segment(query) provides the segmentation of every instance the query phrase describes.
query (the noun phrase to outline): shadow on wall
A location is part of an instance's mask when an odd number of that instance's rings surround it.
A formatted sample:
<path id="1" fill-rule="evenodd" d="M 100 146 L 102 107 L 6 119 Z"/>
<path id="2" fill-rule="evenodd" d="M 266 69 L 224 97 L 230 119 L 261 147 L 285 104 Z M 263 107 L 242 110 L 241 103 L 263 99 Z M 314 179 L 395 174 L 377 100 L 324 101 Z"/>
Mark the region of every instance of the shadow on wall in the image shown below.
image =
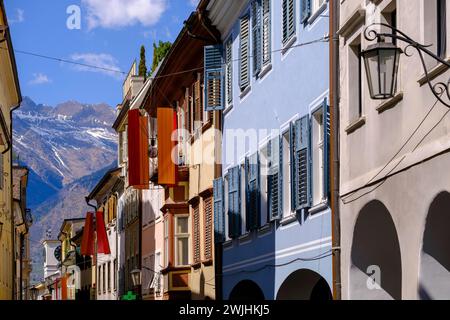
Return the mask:
<path id="1" fill-rule="evenodd" d="M 419 298 L 424 300 L 435 299 L 450 299 L 450 234 L 449 230 L 450 224 L 450 193 L 446 192 L 442 192 L 434 199 L 430 206 L 426 222 L 423 239 L 423 246 L 421 256 L 419 291 Z"/>
<path id="2" fill-rule="evenodd" d="M 301 269 L 294 272 L 284 281 L 279 290 L 277 296 L 277 300 L 315 300 L 317 301 L 332 300 L 332 293 L 326 280 L 320 274 L 308 269 Z"/>
<path id="3" fill-rule="evenodd" d="M 386 207 L 379 201 L 375 200 L 368 203 L 360 212 L 355 225 L 351 253 L 351 264 L 349 276 L 350 284 L 351 299 L 368 300 L 383 300 L 392 299 L 397 300 L 401 299 L 402 279 L 401 255 L 398 237 L 394 223 L 390 214 Z M 377 279 L 378 288 L 373 285 L 372 279 Z"/>
<path id="4" fill-rule="evenodd" d="M 250 280 L 243 280 L 236 285 L 230 293 L 229 300 L 234 301 L 238 300 L 245 301 L 264 301 L 265 299 L 264 295 L 260 287 L 254 282 Z"/>

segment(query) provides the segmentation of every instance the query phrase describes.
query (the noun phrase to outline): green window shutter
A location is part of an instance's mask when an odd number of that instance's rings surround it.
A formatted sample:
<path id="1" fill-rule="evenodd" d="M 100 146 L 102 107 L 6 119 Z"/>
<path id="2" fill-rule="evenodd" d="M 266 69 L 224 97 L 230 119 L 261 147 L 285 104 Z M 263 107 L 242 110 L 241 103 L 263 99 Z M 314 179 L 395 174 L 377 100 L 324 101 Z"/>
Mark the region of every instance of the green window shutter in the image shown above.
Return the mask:
<path id="1" fill-rule="evenodd" d="M 212 46 L 204 46 L 204 68 L 205 76 L 204 74 L 205 90 L 205 97 L 204 99 L 205 111 L 211 111 L 222 110 L 224 109 L 223 84 L 223 70 L 222 45 L 214 45 Z"/>
<path id="2" fill-rule="evenodd" d="M 227 101 L 228 103 L 232 103 L 232 80 L 233 74 L 232 47 L 233 43 L 232 41 L 232 37 L 230 37 L 230 39 L 226 42 L 225 49 L 225 53 L 226 81 L 226 91 Z"/>
<path id="3" fill-rule="evenodd" d="M 258 76 L 258 75 L 261 70 L 262 64 L 262 0 L 252 0 L 252 8 L 253 30 L 252 34 L 253 38 L 253 72 L 254 76 Z"/>
<path id="4" fill-rule="evenodd" d="M 249 231 L 257 229 L 260 225 L 260 168 L 259 155 L 260 154 L 256 153 L 251 156 L 246 158 L 245 162 L 246 186 L 246 230 Z"/>
<path id="5" fill-rule="evenodd" d="M 294 171 L 295 181 L 294 189 L 295 205 L 296 210 L 307 208 L 311 207 L 311 186 L 310 153 L 310 125 L 309 116 L 308 114 L 295 122 L 294 130 L 295 132 L 295 140 L 293 141 L 294 147 L 294 163 L 292 167 Z"/>
<path id="6" fill-rule="evenodd" d="M 225 241 L 225 228 L 224 205 L 224 182 L 223 178 L 218 178 L 213 181 L 213 186 L 214 208 L 214 235 L 215 243 L 220 243 Z"/>
<path id="7" fill-rule="evenodd" d="M 241 235 L 241 219 L 240 184 L 240 166 L 236 166 L 229 170 L 228 178 L 229 188 L 228 192 L 229 200 L 228 208 L 229 220 L 229 238 L 235 238 Z"/>
<path id="8" fill-rule="evenodd" d="M 268 157 L 269 161 L 268 176 L 268 202 L 269 220 L 275 220 L 280 218 L 279 212 L 280 214 L 279 205 L 280 201 L 279 190 L 279 177 L 280 173 L 279 150 L 279 138 L 278 136 L 270 141 L 269 140 L 268 149 Z"/>
<path id="9" fill-rule="evenodd" d="M 324 199 L 329 199 L 330 193 L 330 128 L 331 130 L 330 123 L 330 111 L 326 97 L 323 102 L 323 131 L 324 129 L 323 136 L 323 185 Z"/>
<path id="10" fill-rule="evenodd" d="M 311 15 L 311 0 L 301 0 L 300 13 L 300 19 L 301 23 L 306 23 L 307 21 Z"/>
<path id="11" fill-rule="evenodd" d="M 250 32 L 249 28 L 250 20 L 248 15 L 247 15 L 240 19 L 240 37 L 239 60 L 239 84 L 241 91 L 245 90 L 249 86 L 250 82 L 250 63 L 249 59 L 250 51 L 249 32 Z"/>
<path id="12" fill-rule="evenodd" d="M 271 0 L 262 0 L 262 57 L 262 64 L 265 66 L 271 62 L 271 28 Z"/>

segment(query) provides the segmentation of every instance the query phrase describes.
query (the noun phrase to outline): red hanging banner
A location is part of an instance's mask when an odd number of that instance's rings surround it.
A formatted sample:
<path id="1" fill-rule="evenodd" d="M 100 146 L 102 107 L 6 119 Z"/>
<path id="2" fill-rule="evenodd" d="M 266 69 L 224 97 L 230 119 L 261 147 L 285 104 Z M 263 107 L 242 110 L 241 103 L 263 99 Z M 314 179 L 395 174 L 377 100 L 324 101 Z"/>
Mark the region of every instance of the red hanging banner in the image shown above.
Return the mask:
<path id="1" fill-rule="evenodd" d="M 94 213 L 90 212 L 88 212 L 86 216 L 84 229 L 83 230 L 82 242 L 81 247 L 81 255 L 86 256 L 93 256 L 94 254 L 94 227 L 93 223 Z"/>
<path id="2" fill-rule="evenodd" d="M 135 109 L 128 111 L 128 163 L 129 167 L 128 170 L 129 185 L 134 187 L 136 189 L 149 189 L 149 151 L 148 120 L 148 116 L 142 116 L 139 109 Z"/>
<path id="3" fill-rule="evenodd" d="M 97 253 L 109 254 L 111 253 L 108 239 L 107 237 L 105 225 L 102 212 L 98 211 L 96 214 L 96 220 L 97 242 Z"/>

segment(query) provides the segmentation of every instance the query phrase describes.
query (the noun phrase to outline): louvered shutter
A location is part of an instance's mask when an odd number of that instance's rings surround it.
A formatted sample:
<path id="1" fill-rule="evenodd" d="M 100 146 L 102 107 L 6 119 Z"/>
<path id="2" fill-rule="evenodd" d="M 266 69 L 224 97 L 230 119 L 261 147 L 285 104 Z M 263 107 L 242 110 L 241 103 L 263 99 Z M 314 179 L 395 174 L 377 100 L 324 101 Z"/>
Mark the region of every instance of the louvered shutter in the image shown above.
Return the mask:
<path id="1" fill-rule="evenodd" d="M 213 198 L 209 197 L 205 199 L 204 200 L 204 235 L 205 239 L 204 246 L 204 256 L 205 260 L 209 260 L 213 258 L 212 255 L 212 199 Z"/>
<path id="2" fill-rule="evenodd" d="M 271 0 L 262 0 L 262 20 L 263 18 L 262 25 L 263 23 L 262 30 L 262 60 L 263 66 L 271 62 Z"/>
<path id="3" fill-rule="evenodd" d="M 222 45 L 214 45 L 212 46 L 204 46 L 204 69 L 205 74 L 204 78 L 205 84 L 205 110 L 208 111 L 223 110 L 224 106 L 223 87 L 223 72 Z"/>
<path id="4" fill-rule="evenodd" d="M 295 14 L 295 0 L 283 0 L 283 43 L 286 43 L 294 35 L 296 31 Z"/>
<path id="5" fill-rule="evenodd" d="M 246 186 L 246 229 L 248 231 L 257 229 L 260 225 L 260 172 L 259 155 L 260 154 L 256 153 L 245 160 Z"/>
<path id="6" fill-rule="evenodd" d="M 296 128 L 295 124 L 291 122 L 289 125 L 290 145 L 290 172 L 290 204 L 291 212 L 295 212 L 297 209 L 298 198 L 296 196 L 297 192 L 296 191 L 296 185 L 298 187 L 299 179 L 296 173 L 295 166 L 296 161 L 295 156 L 296 154 L 295 149 L 296 143 L 293 142 L 296 141 Z"/>
<path id="7" fill-rule="evenodd" d="M 199 205 L 197 202 L 193 207 L 193 258 L 194 264 L 199 263 L 200 263 L 201 259 L 200 254 L 200 220 Z"/>
<path id="8" fill-rule="evenodd" d="M 280 202 L 279 189 L 279 177 L 280 173 L 279 150 L 279 137 L 276 137 L 269 142 L 268 147 L 269 168 L 268 177 L 268 200 L 269 204 L 268 207 L 270 220 L 274 220 L 280 218 L 280 211 L 279 206 Z"/>
<path id="9" fill-rule="evenodd" d="M 294 126 L 295 136 L 293 141 L 294 147 L 294 163 L 292 167 L 294 171 L 295 181 L 294 189 L 295 205 L 295 209 L 298 210 L 310 207 L 311 201 L 311 193 L 310 147 L 310 125 L 309 116 L 307 115 L 296 121 Z"/>
<path id="10" fill-rule="evenodd" d="M 250 69 L 249 56 L 250 52 L 249 33 L 249 16 L 247 15 L 240 19 L 240 48 L 239 53 L 240 51 L 239 68 L 239 84 L 241 91 L 245 90 L 248 86 L 250 82 Z"/>
<path id="11" fill-rule="evenodd" d="M 225 241 L 225 233 L 224 200 L 224 182 L 223 178 L 218 178 L 213 181 L 214 210 L 214 237 L 215 243 L 219 243 Z"/>
<path id="12" fill-rule="evenodd" d="M 330 128 L 331 130 L 330 123 L 330 111 L 326 97 L 323 102 L 323 131 L 324 129 L 323 136 L 323 185 L 324 199 L 329 199 L 330 191 Z"/>
<path id="13" fill-rule="evenodd" d="M 256 77 L 261 70 L 262 64 L 262 0 L 252 0 L 252 8 L 253 30 L 252 34 L 253 38 L 253 73 Z"/>
<path id="14" fill-rule="evenodd" d="M 300 15 L 300 19 L 301 23 L 306 23 L 309 18 L 311 14 L 311 0 L 301 0 Z"/>
<path id="15" fill-rule="evenodd" d="M 225 49 L 226 69 L 226 91 L 227 101 L 228 103 L 232 103 L 232 80 L 233 74 L 232 47 L 232 38 L 230 38 L 226 43 Z"/>
<path id="16" fill-rule="evenodd" d="M 229 170 L 228 181 L 229 185 L 228 190 L 228 196 L 229 202 L 228 206 L 229 224 L 229 238 L 235 238 L 241 235 L 241 213 L 240 206 L 241 208 L 240 199 L 240 165 L 235 167 Z"/>

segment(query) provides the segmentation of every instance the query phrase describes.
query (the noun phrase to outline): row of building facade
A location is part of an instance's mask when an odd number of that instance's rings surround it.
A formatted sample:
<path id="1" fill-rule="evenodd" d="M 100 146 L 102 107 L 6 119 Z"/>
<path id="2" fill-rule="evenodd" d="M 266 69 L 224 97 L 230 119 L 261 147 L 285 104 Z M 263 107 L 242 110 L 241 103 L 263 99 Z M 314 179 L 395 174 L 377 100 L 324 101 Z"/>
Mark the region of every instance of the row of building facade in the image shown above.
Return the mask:
<path id="1" fill-rule="evenodd" d="M 449 163 L 449 126 L 445 96 L 438 100 L 428 82 L 447 82 L 449 75 L 445 62 L 449 62 L 448 9 L 444 0 L 248 0 L 244 1 L 202 0 L 187 20 L 168 54 L 150 78 L 138 77 L 134 63 L 123 87 L 123 100 L 118 106 L 114 128 L 118 134 L 118 167 L 108 172 L 88 196 L 103 223 L 110 250 L 89 257 L 83 257 L 83 232 L 92 227 L 86 220 L 64 222 L 59 241 L 49 247 L 62 244 L 62 261 L 80 267 L 78 273 L 59 268 L 53 298 L 82 297 L 102 300 L 139 298 L 152 300 L 163 299 L 429 299 L 450 298 L 449 235 L 450 182 L 445 164 Z M 392 96 L 383 100 L 372 99 L 361 54 L 371 43 L 365 29 L 373 23 L 384 23 L 371 27 L 380 32 L 399 29 L 419 43 L 432 44 L 422 66 L 420 53 L 402 57 Z M 58 282 L 74 287 L 74 295 L 62 288 L 58 296 Z M 84 226 L 76 232 L 75 225 Z"/>

